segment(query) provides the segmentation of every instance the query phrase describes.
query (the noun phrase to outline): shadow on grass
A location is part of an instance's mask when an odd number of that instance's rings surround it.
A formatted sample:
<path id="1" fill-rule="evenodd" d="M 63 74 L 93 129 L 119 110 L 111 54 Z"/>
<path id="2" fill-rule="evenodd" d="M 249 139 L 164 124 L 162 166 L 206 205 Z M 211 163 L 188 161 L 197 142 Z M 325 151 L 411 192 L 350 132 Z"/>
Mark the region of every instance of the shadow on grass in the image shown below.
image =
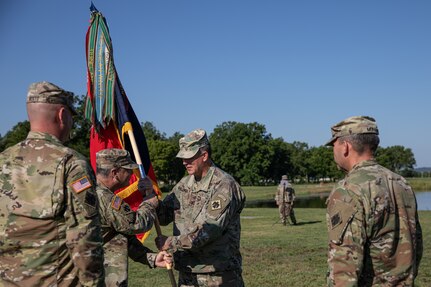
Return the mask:
<path id="1" fill-rule="evenodd" d="M 305 221 L 303 222 L 297 221 L 296 227 L 297 226 L 306 225 L 320 223 L 323 221 Z M 282 223 L 278 221 L 274 223 L 272 224 L 274 225 L 278 224 L 282 224 Z M 296 225 L 294 225 L 290 223 L 288 223 L 287 226 L 294 226 Z"/>
<path id="2" fill-rule="evenodd" d="M 320 223 L 323 221 L 318 220 L 320 221 L 313 221 L 301 222 L 299 221 L 298 220 L 297 225 L 304 225 L 313 224 Z"/>

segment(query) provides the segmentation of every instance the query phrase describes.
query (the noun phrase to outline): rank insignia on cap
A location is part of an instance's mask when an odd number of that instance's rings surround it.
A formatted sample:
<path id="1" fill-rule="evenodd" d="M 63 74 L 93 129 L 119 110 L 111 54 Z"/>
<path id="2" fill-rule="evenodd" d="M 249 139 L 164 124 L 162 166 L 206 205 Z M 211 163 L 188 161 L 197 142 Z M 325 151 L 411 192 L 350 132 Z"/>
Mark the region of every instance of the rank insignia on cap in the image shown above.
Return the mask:
<path id="1" fill-rule="evenodd" d="M 70 185 L 75 192 L 78 193 L 82 192 L 82 191 L 87 189 L 91 187 L 92 186 L 90 182 L 87 177 L 88 176 L 85 176 L 81 178 L 74 182 Z"/>
<path id="2" fill-rule="evenodd" d="M 211 210 L 217 210 L 221 208 L 221 201 L 219 200 L 215 200 L 211 202 Z"/>
<path id="3" fill-rule="evenodd" d="M 120 197 L 116 195 L 115 195 L 112 200 L 111 203 L 112 208 L 117 209 L 115 210 L 119 210 L 121 206 L 122 201 L 121 197 Z"/>
<path id="4" fill-rule="evenodd" d="M 342 221 L 339 213 L 337 213 L 331 217 L 331 228 L 333 229 L 341 223 Z"/>

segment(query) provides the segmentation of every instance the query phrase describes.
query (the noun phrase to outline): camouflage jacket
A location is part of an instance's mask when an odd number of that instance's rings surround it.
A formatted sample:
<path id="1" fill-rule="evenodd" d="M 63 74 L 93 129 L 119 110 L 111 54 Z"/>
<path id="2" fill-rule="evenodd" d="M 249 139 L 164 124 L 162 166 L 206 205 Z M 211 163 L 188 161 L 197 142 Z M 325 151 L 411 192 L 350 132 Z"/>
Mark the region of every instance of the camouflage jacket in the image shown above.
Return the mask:
<path id="1" fill-rule="evenodd" d="M 128 277 L 127 273 L 128 267 L 128 254 L 133 259 L 148 265 L 154 267 L 155 254 L 151 253 L 151 250 L 143 246 L 137 239 L 133 240 L 135 234 L 143 233 L 151 229 L 155 218 L 155 210 L 149 203 L 142 202 L 137 211 L 133 211 L 129 205 L 100 182 L 99 181 L 96 191 L 99 202 L 99 210 L 102 229 L 102 234 L 104 242 L 104 250 L 105 282 L 106 286 L 127 286 Z M 130 244 L 128 239 L 130 237 Z"/>
<path id="2" fill-rule="evenodd" d="M 275 198 L 277 205 L 279 205 L 283 203 L 293 203 L 295 199 L 295 192 L 292 186 L 288 181 L 284 180 L 282 180 L 278 186 L 277 188 L 277 192 Z"/>
<path id="3" fill-rule="evenodd" d="M 174 252 L 175 268 L 183 272 L 204 273 L 210 272 L 241 269 L 242 261 L 240 250 L 240 214 L 245 204 L 245 195 L 236 181 L 229 175 L 213 165 L 203 179 L 196 183 L 194 176 L 187 176 L 182 179 L 160 205 L 158 211 L 160 223 L 166 225 L 173 221 L 173 242 L 169 251 Z"/>
<path id="4" fill-rule="evenodd" d="M 94 176 L 89 165 L 83 156 L 71 149 L 66 147 L 55 137 L 45 133 L 30 132 L 27 139 L 0 153 L 0 286 L 8 286 L 14 284 L 18 286 L 95 286 L 103 284 L 103 260 L 102 239 L 100 235 L 100 224 L 97 209 L 97 199 L 94 188 Z"/>
<path id="5" fill-rule="evenodd" d="M 374 160 L 360 162 L 334 188 L 327 201 L 327 218 L 329 241 L 328 264 L 328 286 L 413 286 L 422 254 L 422 235 L 418 217 L 415 195 L 410 187 L 402 177 L 379 165 Z"/>

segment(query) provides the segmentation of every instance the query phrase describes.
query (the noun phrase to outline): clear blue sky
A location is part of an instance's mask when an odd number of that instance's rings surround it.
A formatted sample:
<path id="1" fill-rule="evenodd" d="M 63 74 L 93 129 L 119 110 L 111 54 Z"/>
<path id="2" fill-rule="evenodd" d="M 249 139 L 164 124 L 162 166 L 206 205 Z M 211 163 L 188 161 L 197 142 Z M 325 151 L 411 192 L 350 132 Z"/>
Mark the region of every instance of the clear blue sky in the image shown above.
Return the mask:
<path id="1" fill-rule="evenodd" d="M 211 133 L 216 126 L 226 121 L 257 122 L 266 125 L 267 132 L 288 142 L 301 141 L 313 146 L 321 146 L 330 136 L 330 126 L 347 117 L 355 115 L 369 115 L 375 117 L 380 129 L 382 147 L 402 145 L 413 150 L 418 167 L 431 166 L 431 112 L 431 1 L 399 1 L 395 0 L 367 1 L 220 0 L 108 1 L 93 1 L 107 19 L 113 41 L 115 62 L 120 78 L 140 121 L 149 121 L 168 136 L 177 131 L 184 133 L 199 127 Z M 0 0 L 0 77 L 2 84 L 0 134 L 5 135 L 17 122 L 26 120 L 25 99 L 29 84 L 36 81 L 50 81 L 77 94 L 86 94 L 85 34 L 88 26 L 90 1 L 50 0 Z"/>

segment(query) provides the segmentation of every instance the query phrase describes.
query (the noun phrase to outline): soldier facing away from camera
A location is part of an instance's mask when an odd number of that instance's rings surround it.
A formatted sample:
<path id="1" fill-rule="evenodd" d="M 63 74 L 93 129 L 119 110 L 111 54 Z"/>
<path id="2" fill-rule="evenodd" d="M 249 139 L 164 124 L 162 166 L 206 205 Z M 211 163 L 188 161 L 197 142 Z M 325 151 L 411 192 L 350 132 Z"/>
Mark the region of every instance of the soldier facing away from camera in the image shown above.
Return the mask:
<path id="1" fill-rule="evenodd" d="M 96 286 L 103 285 L 103 254 L 94 177 L 90 165 L 81 154 L 63 145 L 69 137 L 73 122 L 72 116 L 76 114 L 73 105 L 73 94 L 49 82 L 39 82 L 30 85 L 27 98 L 27 111 L 31 128 L 25 140 L 5 150 L 0 156 L 0 286 Z"/>
<path id="2" fill-rule="evenodd" d="M 346 119 L 331 127 L 332 137 L 327 145 L 333 147 L 334 159 L 340 169 L 346 172 L 345 178 L 336 184 L 327 201 L 327 220 L 329 240 L 328 262 L 329 268 L 327 280 L 329 286 L 413 286 L 423 252 L 421 227 L 419 223 L 415 194 L 404 178 L 378 164 L 374 159 L 374 155 L 379 143 L 379 133 L 376 122 L 373 118 L 365 116 L 354 116 Z"/>
<path id="3" fill-rule="evenodd" d="M 277 188 L 277 192 L 275 198 L 276 204 L 278 205 L 279 211 L 280 219 L 283 225 L 287 225 L 288 221 L 288 218 L 290 218 L 292 224 L 295 225 L 297 224 L 293 208 L 295 197 L 295 192 L 292 186 L 288 181 L 287 175 L 283 175 L 280 183 Z"/>
<path id="4" fill-rule="evenodd" d="M 231 176 L 214 165 L 211 159 L 211 148 L 205 131 L 200 128 L 191 132 L 179 140 L 180 150 L 176 156 L 182 159 L 188 175 L 181 180 L 159 206 L 158 213 L 161 225 L 166 225 L 173 221 L 173 236 L 166 237 L 162 236 L 156 239 L 157 246 L 163 250 L 167 250 L 174 253 L 175 267 L 179 272 L 179 286 L 224 286 L 235 287 L 244 285 L 242 277 L 242 258 L 240 252 L 240 214 L 244 206 L 245 196 L 240 186 Z"/>

